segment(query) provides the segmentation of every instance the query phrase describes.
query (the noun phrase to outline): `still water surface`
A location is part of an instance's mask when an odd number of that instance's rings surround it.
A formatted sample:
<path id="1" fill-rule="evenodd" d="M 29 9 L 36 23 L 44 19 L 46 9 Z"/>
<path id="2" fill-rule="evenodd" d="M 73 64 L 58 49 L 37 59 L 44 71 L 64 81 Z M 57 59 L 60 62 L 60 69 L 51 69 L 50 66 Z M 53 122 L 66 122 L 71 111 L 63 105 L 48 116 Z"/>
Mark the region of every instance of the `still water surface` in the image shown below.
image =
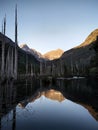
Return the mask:
<path id="1" fill-rule="evenodd" d="M 0 125 L 0 130 L 55 130 L 98 130 L 98 90 L 97 83 L 96 81 L 80 80 L 58 80 L 54 82 L 50 83 L 48 82 L 36 81 L 33 80 L 29 81 L 24 81 L 16 83 L 7 83 L 5 86 L 3 85 L 0 86 L 3 93 L 0 93 L 2 97 L 1 108 L 0 107 L 1 112 Z"/>

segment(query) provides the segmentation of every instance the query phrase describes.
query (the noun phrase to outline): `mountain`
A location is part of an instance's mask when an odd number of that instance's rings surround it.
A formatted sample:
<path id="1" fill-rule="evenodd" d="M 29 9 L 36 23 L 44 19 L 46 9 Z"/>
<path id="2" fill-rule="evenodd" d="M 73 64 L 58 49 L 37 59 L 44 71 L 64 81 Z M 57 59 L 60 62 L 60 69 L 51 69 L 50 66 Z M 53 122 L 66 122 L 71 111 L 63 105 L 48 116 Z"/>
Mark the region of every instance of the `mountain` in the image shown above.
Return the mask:
<path id="1" fill-rule="evenodd" d="M 53 50 L 48 52 L 43 55 L 44 57 L 45 58 L 51 60 L 57 59 L 61 57 L 61 55 L 65 52 L 63 50 L 59 49 L 55 50 Z"/>
<path id="2" fill-rule="evenodd" d="M 59 58 L 63 53 L 64 51 L 60 49 L 54 50 L 51 51 L 46 53 L 43 55 L 39 52 L 34 49 L 29 48 L 27 44 L 22 44 L 21 43 L 20 48 L 27 52 L 31 53 L 33 55 L 39 60 L 51 60 Z"/>
<path id="3" fill-rule="evenodd" d="M 53 90 L 55 89 L 51 89 L 49 90 L 45 90 L 41 92 L 37 91 L 31 98 L 23 101 L 18 104 L 19 107 L 24 108 L 26 107 L 28 103 L 33 102 L 34 102 L 42 96 L 46 97 L 48 99 L 56 101 L 61 102 L 65 100 L 65 98 L 61 92 L 59 91 Z"/>
<path id="4" fill-rule="evenodd" d="M 27 44 L 21 44 L 20 47 L 22 49 L 27 52 L 28 52 L 33 55 L 35 56 L 35 58 L 39 59 L 37 60 L 42 60 L 43 59 L 43 55 L 39 52 L 34 49 L 29 48 Z"/>
<path id="5" fill-rule="evenodd" d="M 28 75 L 32 75 L 32 72 L 34 76 L 35 75 L 39 73 L 39 69 L 40 63 L 32 54 L 28 53 L 22 49 L 14 42 L 9 38 L 3 34 L 1 32 L 0 34 L 0 60 L 1 58 L 0 63 L 0 68 L 3 68 L 1 69 L 0 70 L 0 79 L 2 79 L 2 81 L 13 79 L 17 79 L 17 73 L 20 79 L 21 75 L 23 77 Z M 28 49 L 27 47 L 26 49 Z M 17 67 L 18 65 L 18 69 Z"/>
<path id="6" fill-rule="evenodd" d="M 65 51 L 59 59 L 56 59 L 51 62 L 48 62 L 46 68 L 43 66 L 45 66 L 43 63 L 42 71 L 44 75 L 61 76 L 67 77 L 74 76 L 83 76 L 96 75 L 97 77 L 98 73 L 98 67 L 96 63 L 96 62 L 98 58 L 98 52 L 95 51 L 98 50 L 98 49 L 95 50 L 97 44 L 97 48 L 98 46 L 98 29 L 97 29 L 95 30 L 91 33 L 90 34 L 83 43 L 82 43 L 78 46 L 71 49 L 67 51 Z"/>
<path id="7" fill-rule="evenodd" d="M 91 33 L 82 44 L 81 44 L 77 47 L 81 47 L 86 46 L 95 41 L 97 36 L 98 36 L 98 29 L 96 29 L 92 32 Z"/>
<path id="8" fill-rule="evenodd" d="M 66 68 L 68 72 L 68 68 L 67 66 L 69 66 L 69 67 L 71 71 L 71 72 L 69 71 L 68 73 L 71 73 L 73 75 L 81 75 L 81 76 L 85 75 L 83 76 L 87 75 L 91 75 L 95 73 L 97 74 L 96 72 L 98 71 L 98 67 L 97 67 L 95 59 L 96 55 L 96 53 L 94 47 L 97 43 L 98 45 L 98 29 L 97 29 L 92 32 L 90 34 L 83 43 L 82 43 L 78 46 L 67 51 L 63 53 L 62 57 L 61 58 L 63 63 L 65 60 Z"/>
<path id="9" fill-rule="evenodd" d="M 71 56 L 75 58 L 76 56 L 78 59 L 79 56 L 83 56 L 80 58 L 84 58 L 88 56 L 89 57 L 92 53 L 91 54 L 92 51 L 90 49 L 93 43 L 95 42 L 98 35 L 98 29 L 97 29 L 92 32 L 90 34 L 83 43 L 82 43 L 78 46 L 71 49 L 63 53 L 62 58 L 72 55 L 74 56 Z"/>
<path id="10" fill-rule="evenodd" d="M 68 73 L 71 73 L 73 75 L 90 75 L 96 72 L 93 71 L 97 70 L 98 70 L 98 69 L 95 62 L 96 62 L 95 59 L 96 53 L 94 48 L 95 44 L 98 44 L 98 29 L 97 29 L 92 32 L 90 34 L 83 43 L 80 44 L 80 45 L 65 52 L 63 54 L 60 60 L 62 59 L 63 64 L 65 62 L 66 62 L 65 65 L 68 72 L 68 67 L 66 66 L 70 66 L 69 67 L 71 71 L 71 72 L 69 71 Z"/>

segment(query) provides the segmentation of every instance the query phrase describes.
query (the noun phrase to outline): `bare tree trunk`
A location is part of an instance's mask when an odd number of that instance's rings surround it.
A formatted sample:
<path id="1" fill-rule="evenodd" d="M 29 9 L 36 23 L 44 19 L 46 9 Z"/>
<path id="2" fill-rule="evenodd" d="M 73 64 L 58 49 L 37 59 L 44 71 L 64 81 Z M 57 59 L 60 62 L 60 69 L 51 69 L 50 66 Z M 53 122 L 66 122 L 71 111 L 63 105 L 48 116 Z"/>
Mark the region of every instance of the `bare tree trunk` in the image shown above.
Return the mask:
<path id="1" fill-rule="evenodd" d="M 42 75 L 42 62 L 40 60 L 40 75 Z"/>
<path id="2" fill-rule="evenodd" d="M 64 72 L 63 69 L 64 71 L 63 66 L 63 62 L 61 58 L 60 61 L 60 72 L 61 70 L 60 75 L 62 76 Z"/>
<path id="3" fill-rule="evenodd" d="M 71 73 L 73 76 L 73 66 L 72 57 L 71 60 Z"/>
<path id="4" fill-rule="evenodd" d="M 16 4 L 15 13 L 15 57 L 14 70 L 14 75 L 16 80 L 17 78 L 17 69 L 18 65 L 17 67 L 18 63 L 18 48 L 17 35 L 17 6 Z"/>
<path id="5" fill-rule="evenodd" d="M 2 64 L 1 64 L 1 77 L 2 77 L 2 80 L 4 78 L 4 61 L 5 61 L 5 54 L 4 54 L 5 53 L 5 43 L 4 43 L 4 38 L 3 38 L 3 42 L 2 42 Z M 3 36 L 4 37 L 4 36 Z"/>
<path id="6" fill-rule="evenodd" d="M 33 68 L 31 63 L 31 76 L 33 76 Z"/>
<path id="7" fill-rule="evenodd" d="M 77 75 L 79 75 L 79 70 L 78 63 L 76 63 Z"/>
<path id="8" fill-rule="evenodd" d="M 10 74 L 10 48 L 8 48 L 8 51 L 6 59 L 6 77 L 9 78 Z"/>
<path id="9" fill-rule="evenodd" d="M 4 75 L 5 73 L 4 73 L 4 67 L 5 67 L 5 32 L 6 32 L 6 14 L 4 18 L 4 22 L 2 26 L 2 32 L 4 34 L 3 36 L 3 42 L 2 42 L 2 64 L 1 64 L 1 77 L 2 77 L 2 79 L 4 79 L 5 75 Z M 4 26 L 3 26 L 4 25 Z M 3 28 L 4 27 L 4 28 Z"/>
<path id="10" fill-rule="evenodd" d="M 10 64 L 11 68 L 11 77 L 14 78 L 14 71 L 13 68 L 14 70 L 13 61 L 13 57 L 14 59 L 13 54 L 13 47 L 11 50 L 11 66 Z"/>
<path id="11" fill-rule="evenodd" d="M 18 63 L 17 57 L 18 59 L 17 54 L 17 46 L 15 44 L 15 56 L 14 69 L 14 78 L 17 79 L 17 61 Z"/>
<path id="12" fill-rule="evenodd" d="M 26 77 L 28 74 L 28 55 L 26 53 Z"/>

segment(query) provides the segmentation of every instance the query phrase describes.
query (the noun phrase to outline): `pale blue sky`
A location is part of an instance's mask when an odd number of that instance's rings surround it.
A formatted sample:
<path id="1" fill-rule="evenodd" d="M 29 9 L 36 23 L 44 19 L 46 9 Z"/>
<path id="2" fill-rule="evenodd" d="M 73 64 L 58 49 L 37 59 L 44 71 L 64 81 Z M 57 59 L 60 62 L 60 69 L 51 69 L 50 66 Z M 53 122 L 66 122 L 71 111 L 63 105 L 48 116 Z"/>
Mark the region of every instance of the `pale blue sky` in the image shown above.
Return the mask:
<path id="1" fill-rule="evenodd" d="M 17 2 L 18 8 L 18 40 L 19 44 L 24 43 L 28 44 L 31 48 L 34 48 L 39 51 L 43 53 L 47 52 L 47 51 L 55 49 L 60 48 L 66 51 L 67 50 L 73 47 L 82 43 L 89 34 L 91 32 L 95 29 L 98 28 L 98 0 L 0 0 L 0 23 L 2 26 L 2 20 L 4 16 L 5 12 L 6 13 L 7 19 L 7 28 L 6 35 L 12 39 L 13 41 L 14 39 L 14 11 L 15 5 Z"/>

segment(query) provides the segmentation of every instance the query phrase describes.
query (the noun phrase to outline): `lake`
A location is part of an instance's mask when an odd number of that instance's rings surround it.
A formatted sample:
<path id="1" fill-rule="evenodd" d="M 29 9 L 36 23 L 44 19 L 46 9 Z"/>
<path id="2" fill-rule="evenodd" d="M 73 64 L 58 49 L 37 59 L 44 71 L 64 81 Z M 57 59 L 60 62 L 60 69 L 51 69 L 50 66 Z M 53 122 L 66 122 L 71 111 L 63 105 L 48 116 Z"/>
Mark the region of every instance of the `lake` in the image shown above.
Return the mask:
<path id="1" fill-rule="evenodd" d="M 15 81 L 6 81 L 6 83 L 0 84 L 0 130 L 55 130 L 98 130 L 98 86 L 97 79 L 62 79 L 54 80 L 34 79 L 30 79 Z"/>

